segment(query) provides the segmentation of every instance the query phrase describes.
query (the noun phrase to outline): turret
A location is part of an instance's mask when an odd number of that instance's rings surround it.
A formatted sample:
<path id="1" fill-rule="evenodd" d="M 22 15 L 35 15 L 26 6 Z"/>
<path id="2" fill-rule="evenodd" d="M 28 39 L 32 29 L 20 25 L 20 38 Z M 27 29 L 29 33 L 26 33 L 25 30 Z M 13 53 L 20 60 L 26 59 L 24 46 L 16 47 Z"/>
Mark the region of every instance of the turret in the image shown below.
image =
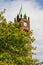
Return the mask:
<path id="1" fill-rule="evenodd" d="M 28 25 L 30 31 L 30 18 L 28 16 Z"/>
<path id="2" fill-rule="evenodd" d="M 24 15 L 24 19 L 27 19 L 27 17 L 25 13 Z"/>
<path id="3" fill-rule="evenodd" d="M 19 14 L 17 14 L 17 20 L 19 23 Z"/>

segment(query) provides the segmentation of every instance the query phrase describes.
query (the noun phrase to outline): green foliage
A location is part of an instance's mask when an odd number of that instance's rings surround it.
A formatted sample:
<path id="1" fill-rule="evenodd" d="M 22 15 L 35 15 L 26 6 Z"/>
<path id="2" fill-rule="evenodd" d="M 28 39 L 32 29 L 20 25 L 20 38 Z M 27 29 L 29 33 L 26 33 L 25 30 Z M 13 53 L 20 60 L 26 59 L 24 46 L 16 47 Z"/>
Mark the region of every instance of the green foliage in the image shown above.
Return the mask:
<path id="1" fill-rule="evenodd" d="M 3 21 L 1 22 L 0 23 L 0 65 L 27 65 L 34 64 L 35 60 L 32 59 L 32 57 L 28 57 L 29 55 L 29 53 L 32 49 L 33 48 L 31 44 L 34 40 L 35 39 L 31 37 L 30 39 L 28 36 L 31 35 L 32 32 L 31 31 L 27 32 L 23 31 L 18 28 L 17 27 L 18 23 L 12 23 L 14 22 L 7 23 L 6 19 L 4 18 L 1 20 L 0 21 Z M 0 20 L 2 16 L 1 14 L 0 18 Z M 30 43 L 31 46 L 29 46 Z"/>

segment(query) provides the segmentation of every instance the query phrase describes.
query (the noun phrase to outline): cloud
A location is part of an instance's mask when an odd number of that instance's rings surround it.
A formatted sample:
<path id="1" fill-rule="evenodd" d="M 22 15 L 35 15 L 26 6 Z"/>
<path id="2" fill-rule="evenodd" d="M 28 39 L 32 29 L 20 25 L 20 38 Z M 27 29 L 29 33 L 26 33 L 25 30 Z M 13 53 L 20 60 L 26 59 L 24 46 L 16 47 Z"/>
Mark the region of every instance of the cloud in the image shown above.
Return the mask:
<path id="1" fill-rule="evenodd" d="M 15 1 L 17 0 L 3 0 L 6 2 L 10 2 Z"/>

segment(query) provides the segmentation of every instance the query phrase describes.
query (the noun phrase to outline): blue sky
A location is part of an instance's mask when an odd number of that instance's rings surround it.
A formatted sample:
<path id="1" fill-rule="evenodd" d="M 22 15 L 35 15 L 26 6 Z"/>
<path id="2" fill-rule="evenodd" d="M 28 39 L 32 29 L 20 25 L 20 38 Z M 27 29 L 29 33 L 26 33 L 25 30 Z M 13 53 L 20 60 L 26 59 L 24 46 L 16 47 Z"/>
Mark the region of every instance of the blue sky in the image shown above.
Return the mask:
<path id="1" fill-rule="evenodd" d="M 22 6 L 25 11 L 28 17 L 29 15 L 30 18 L 30 24 L 31 28 L 33 31 L 33 35 L 35 38 L 36 39 L 34 43 L 32 44 L 37 47 L 37 50 L 35 52 L 37 53 L 36 56 L 33 56 L 39 59 L 41 62 L 43 59 L 43 0 L 0 0 L 0 10 L 3 10 L 5 8 L 6 9 L 6 13 L 3 15 L 6 17 L 7 21 L 11 21 L 9 20 L 13 21 L 15 20 L 13 20 L 15 16 L 16 18 L 16 16 L 19 12 L 21 5 L 22 3 Z"/>
<path id="2" fill-rule="evenodd" d="M 43 10 L 43 0 L 36 0 L 36 1 L 39 5 L 39 7 L 40 5 Z"/>
<path id="3" fill-rule="evenodd" d="M 43 9 L 43 0 L 0 0 L 0 2 L 3 2 L 10 3 L 14 1 L 17 1 L 15 2 L 20 1 L 36 1 L 40 7 L 41 6 Z"/>

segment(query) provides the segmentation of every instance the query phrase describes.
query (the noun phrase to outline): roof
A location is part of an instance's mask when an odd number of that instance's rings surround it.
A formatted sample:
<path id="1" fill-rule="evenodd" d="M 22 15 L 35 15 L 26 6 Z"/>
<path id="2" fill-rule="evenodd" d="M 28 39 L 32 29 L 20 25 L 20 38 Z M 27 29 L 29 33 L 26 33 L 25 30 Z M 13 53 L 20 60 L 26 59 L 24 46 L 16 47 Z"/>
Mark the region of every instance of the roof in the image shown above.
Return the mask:
<path id="1" fill-rule="evenodd" d="M 22 16 L 22 18 L 24 18 L 25 12 L 22 6 L 22 4 L 19 12 L 19 16 L 23 15 Z"/>

